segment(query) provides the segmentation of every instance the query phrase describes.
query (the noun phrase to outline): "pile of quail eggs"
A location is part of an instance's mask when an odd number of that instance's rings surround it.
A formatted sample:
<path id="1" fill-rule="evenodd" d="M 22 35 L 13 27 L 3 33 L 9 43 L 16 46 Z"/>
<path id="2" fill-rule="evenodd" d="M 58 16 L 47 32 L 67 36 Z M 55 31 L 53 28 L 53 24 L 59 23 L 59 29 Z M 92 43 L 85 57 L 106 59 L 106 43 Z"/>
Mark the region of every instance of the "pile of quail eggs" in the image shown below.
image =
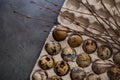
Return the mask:
<path id="1" fill-rule="evenodd" d="M 100 80 L 104 79 L 100 76 L 105 73 L 109 80 L 120 80 L 120 52 L 114 53 L 110 46 L 104 45 L 98 45 L 97 41 L 93 40 L 95 39 L 89 38 L 84 40 L 84 39 L 81 34 L 76 33 L 72 33 L 68 34 L 69 30 L 68 28 L 61 25 L 58 26 L 53 29 L 52 34 L 52 36 L 54 40 L 55 41 L 47 42 L 44 47 L 44 48 L 47 54 L 48 55 L 45 55 L 41 56 L 38 62 L 38 66 L 40 67 L 40 70 L 35 71 L 32 76 L 32 80 L 65 80 L 61 77 L 64 76 L 69 75 L 71 79 L 72 80 Z M 49 69 L 53 69 L 53 70 L 56 75 L 50 76 L 50 78 L 46 70 L 51 70 Z M 56 59 L 54 59 L 54 56 L 58 56 L 56 55 L 60 54 L 62 59 L 61 61 L 56 61 Z M 63 47 L 62 46 L 61 42 L 65 40 L 66 42 L 69 46 Z M 76 47 L 78 50 L 81 45 L 82 49 L 85 52 L 76 51 Z M 74 67 L 71 67 L 70 63 L 75 63 L 78 65 Z M 86 71 L 86 69 L 88 66 L 90 70 Z M 94 58 L 93 54 L 97 56 L 97 58 Z"/>

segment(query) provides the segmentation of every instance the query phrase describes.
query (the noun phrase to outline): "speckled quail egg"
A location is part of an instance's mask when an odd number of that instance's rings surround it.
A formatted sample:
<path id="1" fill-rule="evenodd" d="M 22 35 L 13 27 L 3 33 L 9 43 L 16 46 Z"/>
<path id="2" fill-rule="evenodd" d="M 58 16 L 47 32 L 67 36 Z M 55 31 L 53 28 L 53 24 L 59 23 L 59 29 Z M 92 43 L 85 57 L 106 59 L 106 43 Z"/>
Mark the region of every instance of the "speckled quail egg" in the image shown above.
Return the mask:
<path id="1" fill-rule="evenodd" d="M 75 67 L 71 70 L 70 75 L 71 79 L 74 80 L 84 80 L 84 79 L 86 76 L 86 72 L 79 67 Z"/>
<path id="2" fill-rule="evenodd" d="M 49 80 L 63 80 L 61 77 L 57 76 L 53 76 L 49 78 L 47 79 Z"/>
<path id="3" fill-rule="evenodd" d="M 52 35 L 55 40 L 57 41 L 61 41 L 65 40 L 68 35 L 67 31 L 70 30 L 68 28 L 61 25 L 57 25 L 57 26 L 53 31 Z"/>
<path id="4" fill-rule="evenodd" d="M 113 60 L 116 65 L 120 66 L 120 52 L 117 52 L 117 53 L 113 55 Z"/>
<path id="5" fill-rule="evenodd" d="M 114 66 L 113 66 L 108 70 L 107 74 L 110 80 L 120 80 L 120 67 Z"/>
<path id="6" fill-rule="evenodd" d="M 46 72 L 41 70 L 38 70 L 34 72 L 32 76 L 32 80 L 47 80 L 48 75 L 47 74 Z"/>
<path id="7" fill-rule="evenodd" d="M 39 65 L 43 70 L 47 70 L 52 68 L 54 64 L 54 59 L 51 57 L 47 55 L 45 55 L 41 57 L 38 63 Z"/>
<path id="8" fill-rule="evenodd" d="M 105 45 L 103 45 L 99 47 L 97 51 L 98 57 L 104 60 L 109 59 L 112 55 L 112 49 L 109 47 Z"/>
<path id="9" fill-rule="evenodd" d="M 52 41 L 53 42 L 49 42 L 45 44 L 45 50 L 49 53 L 47 54 L 53 55 L 57 55 L 61 50 L 61 46 L 58 42 Z"/>
<path id="10" fill-rule="evenodd" d="M 104 60 L 98 59 L 94 61 L 92 65 L 92 69 L 94 73 L 99 74 L 105 73 L 112 65 L 111 62 L 106 60 L 107 61 Z"/>
<path id="11" fill-rule="evenodd" d="M 97 45 L 96 41 L 95 41 L 91 39 L 88 39 L 83 42 L 83 46 L 82 47 L 85 52 L 89 54 L 90 54 L 96 51 L 97 47 Z"/>
<path id="12" fill-rule="evenodd" d="M 68 61 L 73 61 L 76 57 L 76 52 L 73 48 L 69 47 L 65 47 L 62 51 L 61 55 L 63 59 L 63 60 Z"/>
<path id="13" fill-rule="evenodd" d="M 87 80 L 101 80 L 100 76 L 96 74 L 92 73 L 88 75 L 86 79 Z"/>
<path id="14" fill-rule="evenodd" d="M 81 35 L 77 34 L 73 34 L 69 36 L 68 40 L 68 44 L 72 47 L 76 47 L 80 46 L 83 41 L 83 39 Z"/>
<path id="15" fill-rule="evenodd" d="M 69 64 L 64 61 L 59 61 L 55 64 L 54 68 L 54 72 L 59 76 L 63 76 L 66 75 L 69 71 L 70 67 Z"/>
<path id="16" fill-rule="evenodd" d="M 83 68 L 88 67 L 91 63 L 91 57 L 88 55 L 90 54 L 84 53 L 80 54 L 77 56 L 76 62 L 78 65 L 79 66 Z"/>

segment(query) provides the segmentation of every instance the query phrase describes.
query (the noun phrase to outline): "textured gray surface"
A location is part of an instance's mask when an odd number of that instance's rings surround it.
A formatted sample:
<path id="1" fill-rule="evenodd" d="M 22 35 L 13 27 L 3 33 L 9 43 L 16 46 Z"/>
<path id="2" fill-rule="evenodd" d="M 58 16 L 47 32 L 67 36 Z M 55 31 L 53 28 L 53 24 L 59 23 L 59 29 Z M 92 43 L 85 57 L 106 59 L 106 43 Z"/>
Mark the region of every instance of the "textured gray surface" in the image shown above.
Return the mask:
<path id="1" fill-rule="evenodd" d="M 16 10 L 22 13 L 33 16 L 37 17 L 41 17 L 55 22 L 57 18 L 57 14 L 55 14 L 45 10 L 40 10 L 36 5 L 30 4 L 30 0 L 0 0 L 0 80 L 29 80 L 29 76 L 36 61 L 42 48 L 45 41 L 49 33 L 49 32 L 53 26 L 53 24 L 45 23 L 47 22 L 42 22 L 37 20 L 27 19 L 18 15 L 13 13 L 13 10 Z M 47 3 L 43 0 L 33 0 L 37 2 L 42 6 L 49 7 L 53 9 L 58 10 L 60 9 L 60 7 L 56 7 L 48 3 Z M 63 5 L 62 4 L 64 0 L 51 0 L 49 1 L 53 1 L 61 5 Z M 48 30 L 48 32 L 43 32 L 44 30 Z"/>

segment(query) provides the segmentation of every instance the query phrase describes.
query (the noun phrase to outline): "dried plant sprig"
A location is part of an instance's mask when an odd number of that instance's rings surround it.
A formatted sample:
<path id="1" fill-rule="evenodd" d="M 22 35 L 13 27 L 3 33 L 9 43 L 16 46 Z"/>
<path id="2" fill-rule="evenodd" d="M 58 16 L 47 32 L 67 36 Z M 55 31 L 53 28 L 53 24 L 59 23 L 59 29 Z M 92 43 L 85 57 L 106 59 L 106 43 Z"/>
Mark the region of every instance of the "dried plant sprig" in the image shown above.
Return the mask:
<path id="1" fill-rule="evenodd" d="M 90 33 L 92 33 L 87 30 L 83 27 L 81 28 L 84 28 L 84 30 L 89 32 Z M 80 23 L 77 23 L 77 26 L 79 24 L 80 26 Z M 65 16 L 68 17 L 70 16 Z M 61 14 L 60 16 L 62 16 Z M 64 14 L 63 13 L 63 15 L 64 15 Z M 68 18 L 67 17 L 67 19 L 68 19 Z M 92 34 L 92 35 L 93 35 L 94 34 Z"/>
<path id="2" fill-rule="evenodd" d="M 96 38 L 99 36 L 96 37 L 92 35 L 89 35 L 88 32 L 83 32 L 79 31 L 69 28 L 69 31 L 67 31 L 68 33 L 72 32 L 73 33 L 79 33 L 79 34 L 88 36 L 94 39 L 103 43 L 107 43 L 101 40 L 102 39 Z M 47 21 L 49 23 L 55 24 L 54 23 L 44 19 L 40 18 L 38 18 L 30 16 L 20 13 L 16 11 L 13 12 L 15 13 L 26 18 L 31 19 L 39 20 L 45 22 Z M 112 48 L 114 48 L 118 50 L 116 47 L 112 46 Z M 49 32 L 47 30 L 43 32 Z M 56 24 L 56 26 L 57 26 L 57 25 Z M 60 31 L 61 31 L 61 30 L 60 29 Z M 63 31 L 63 30 L 62 29 L 62 31 Z"/>
<path id="3" fill-rule="evenodd" d="M 88 13 L 86 13 L 78 11 L 64 7 L 62 7 L 58 4 L 54 2 L 47 0 L 43 0 L 55 6 L 57 6 L 67 10 L 76 12 L 77 13 L 88 15 L 92 16 L 92 14 Z M 115 26 L 116 26 L 113 22 L 108 20 L 107 18 L 101 17 L 103 19 L 107 20 L 112 24 Z M 95 15 L 93 16 L 95 16 L 99 18 L 99 16 Z"/>
<path id="4" fill-rule="evenodd" d="M 105 24 L 106 24 L 116 33 L 112 26 L 109 24 L 104 20 L 91 8 L 89 3 L 88 0 L 86 0 L 86 1 L 89 6 L 90 7 L 86 6 L 84 5 L 86 4 L 82 3 L 93 15 L 95 14 L 99 16 Z M 98 22 L 103 26 L 100 27 L 103 27 L 108 35 L 112 38 L 109 34 L 109 33 L 106 27 L 103 25 L 102 24 L 98 18 L 96 17 L 95 17 Z"/>
<path id="5" fill-rule="evenodd" d="M 85 35 L 95 39 L 96 40 L 105 44 L 107 44 L 113 48 L 117 50 L 120 50 L 119 46 L 120 48 L 120 45 L 119 44 L 116 44 L 114 40 L 113 41 L 111 37 L 112 37 L 114 36 L 110 36 L 108 31 L 106 35 L 106 33 L 104 33 L 105 37 L 104 37 L 99 34 L 96 34 L 88 30 L 87 29 L 85 26 L 80 23 L 74 21 L 74 24 L 79 26 L 83 28 L 84 30 L 84 32 L 81 31 L 77 31 L 72 29 L 69 29 L 73 31 L 71 32 L 76 32 L 82 35 Z M 68 16 L 63 16 L 66 15 L 62 13 L 64 12 L 59 12 L 59 11 L 51 9 L 52 8 L 42 7 L 43 8 L 54 13 L 59 14 L 60 13 L 60 16 L 69 21 L 71 18 Z M 104 29 L 105 28 L 106 31 L 107 29 L 103 26 L 103 24 L 99 21 L 98 17 L 101 18 L 98 14 L 98 16 L 95 15 L 95 13 L 93 13 L 94 11 L 90 9 L 92 7 L 88 7 L 88 10 L 92 12 L 92 16 L 94 16 L 98 21 L 101 25 L 101 27 L 102 25 Z M 40 19 L 37 20 L 45 21 L 46 20 Z M 29 16 L 25 17 L 27 18 L 31 17 Z M 112 42 L 111 42 L 107 39 L 110 39 Z M 107 26 L 112 26 L 110 24 Z M 106 37 L 107 35 L 109 37 L 107 38 Z M 109 23 L 111 22 L 109 21 L 108 21 Z M 36 18 L 31 18 L 34 19 Z M 117 45 L 117 47 L 115 46 Z M 32 3 L 33 3 L 33 2 L 32 1 Z M 37 5 L 38 5 L 38 4 L 37 3 Z M 41 7 L 41 6 L 40 5 L 40 7 Z M 62 15 L 61 16 L 61 14 L 62 14 Z M 67 18 L 66 19 L 66 17 L 67 17 Z M 48 20 L 48 22 L 49 22 L 49 21 Z M 50 23 L 51 23 L 51 22 L 50 21 Z M 107 24 L 108 24 L 108 23 L 107 22 Z M 115 44 L 115 45 L 114 46 L 114 44 Z"/>
<path id="6" fill-rule="evenodd" d="M 108 3 L 110 2 L 111 3 L 111 7 L 115 7 L 115 8 L 119 15 L 120 13 L 118 6 L 117 6 L 117 2 L 116 2 L 117 0 L 108 0 L 107 2 L 104 0 L 107 3 L 108 2 Z M 98 1 L 101 1 L 101 0 L 98 0 Z M 109 2 L 108 2 L 109 1 Z"/>
<path id="7" fill-rule="evenodd" d="M 95 15 L 93 15 L 101 19 L 107 23 L 108 26 L 109 24 L 105 21 L 107 21 L 113 25 L 116 26 L 114 23 L 106 18 L 103 18 L 99 16 Z M 67 8 L 63 7 L 61 8 L 65 9 L 76 12 L 82 14 L 88 15 L 92 15 L 93 14 L 87 13 L 86 13 L 74 10 Z M 54 5 L 55 6 L 59 6 L 60 8 L 60 5 L 56 3 L 46 0 L 43 0 Z M 93 28 L 91 28 L 95 30 L 97 29 Z M 114 32 L 116 33 L 115 29 Z M 100 29 L 99 32 L 101 32 Z M 111 28 L 113 28 L 112 26 Z"/>
<path id="8" fill-rule="evenodd" d="M 117 27 L 120 31 L 120 27 L 110 12 L 105 5 L 102 0 L 100 0 L 102 5 L 103 5 L 104 8 L 109 14 L 117 26 Z"/>
<path id="9" fill-rule="evenodd" d="M 47 20 L 43 18 L 39 18 L 31 16 L 26 15 L 17 11 L 13 11 L 13 13 L 15 13 L 23 17 L 30 19 L 40 20 L 41 21 L 51 23 L 53 24 L 55 22 Z"/>
<path id="10" fill-rule="evenodd" d="M 105 31 L 113 41 L 115 43 L 119 45 L 120 45 L 119 41 L 113 39 L 113 38 L 110 34 L 105 26 L 103 25 L 102 24 L 98 18 L 96 17 L 95 17 L 97 21 L 101 24 L 101 27 L 103 27 Z M 90 7 L 86 6 L 83 2 L 82 4 L 94 15 L 95 14 L 99 16 L 91 7 L 88 1 L 89 0 L 86 0 L 86 1 L 89 6 Z M 112 26 L 110 25 L 105 21 L 101 18 L 104 23 L 105 23 L 116 33 Z M 109 13 L 110 13 L 110 12 L 109 11 Z"/>
<path id="11" fill-rule="evenodd" d="M 61 17 L 63 17 L 63 18 L 68 20 L 68 17 L 69 19 L 73 20 L 68 16 L 62 12 L 60 12 L 61 11 L 53 10 L 54 9 L 46 8 L 46 7 L 41 7 L 38 3 L 35 2 L 35 1 L 31 1 L 31 3 L 35 4 L 40 7 L 40 8 L 45 9 L 53 12 L 53 13 L 59 14 Z M 77 24 L 81 24 L 76 22 Z M 54 3 L 56 6 L 57 4 Z M 48 1 L 48 0 L 45 0 L 45 1 Z M 83 27 L 85 29 L 85 28 Z M 52 2 L 53 3 L 53 2 Z M 67 9 L 68 9 L 68 8 Z M 79 12 L 79 11 L 78 11 Z M 92 14 L 91 15 L 92 15 Z M 67 18 L 66 17 L 67 17 Z"/>
<path id="12" fill-rule="evenodd" d="M 112 23 L 115 27 L 116 25 L 115 24 L 106 18 L 104 18 L 100 17 L 102 19 L 104 19 L 105 22 L 106 20 L 110 23 Z M 46 0 L 44 0 L 56 6 L 60 6 L 60 5 L 50 1 Z M 97 28 L 97 30 L 94 28 L 90 28 L 102 33 L 102 31 L 98 30 Z M 72 10 L 67 8 L 66 8 L 62 7 L 63 9 Z M 118 37 L 116 35 L 112 35 L 112 37 Z M 75 10 L 73 10 L 78 13 L 80 12 Z M 115 29 L 114 32 L 116 32 Z M 82 14 L 81 11 L 80 13 Z M 91 15 L 90 13 L 89 15 Z M 87 14 L 86 13 L 86 15 L 87 15 Z M 112 27 L 111 26 L 111 28 L 112 28 Z M 106 34 L 106 36 L 107 36 L 107 35 Z M 99 18 L 99 17 L 98 17 L 98 18 Z"/>
<path id="13" fill-rule="evenodd" d="M 57 6 L 67 10 L 76 12 L 77 13 L 89 15 L 93 15 L 88 13 L 78 11 L 64 7 L 62 7 L 58 4 L 54 2 L 47 0 L 43 0 L 55 6 Z"/>

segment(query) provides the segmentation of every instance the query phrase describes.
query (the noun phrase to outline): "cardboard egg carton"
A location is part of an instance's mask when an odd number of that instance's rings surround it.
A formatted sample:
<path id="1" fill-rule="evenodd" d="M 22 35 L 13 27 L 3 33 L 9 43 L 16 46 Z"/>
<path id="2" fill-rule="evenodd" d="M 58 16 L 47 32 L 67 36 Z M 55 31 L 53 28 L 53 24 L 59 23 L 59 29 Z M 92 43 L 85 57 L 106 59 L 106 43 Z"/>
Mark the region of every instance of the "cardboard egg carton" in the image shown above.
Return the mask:
<path id="1" fill-rule="evenodd" d="M 90 26 L 92 27 L 96 21 L 97 20 L 93 17 L 95 16 L 91 16 L 89 11 L 85 8 L 87 7 L 81 6 L 83 5 L 78 2 L 81 0 L 65 0 L 65 1 L 61 9 L 61 11 L 58 17 L 58 21 L 60 24 L 65 26 L 71 29 L 73 29 L 79 31 L 83 31 L 83 27 L 82 29 L 81 26 L 77 25 L 76 26 L 76 22 L 80 22 L 81 24 L 82 25 L 86 26 L 88 30 L 90 30 Z M 41 69 L 38 64 L 38 62 L 41 57 L 41 56 L 45 55 L 49 55 L 46 51 L 44 45 L 39 57 L 37 60 L 35 65 L 32 71 L 30 76 L 30 80 L 32 80 L 32 76 L 35 71 L 39 69 Z M 91 5 L 95 6 L 96 10 L 98 10 L 98 13 L 102 16 L 106 16 L 108 15 L 102 14 L 102 10 L 100 2 L 97 2 L 100 0 L 88 0 Z M 47 39 L 46 40 L 45 44 L 48 42 L 55 41 L 52 35 L 52 32 L 56 26 L 53 26 L 53 27 Z M 82 44 L 83 45 L 82 43 L 79 47 L 74 48 L 76 51 L 77 55 L 83 53 L 85 53 L 82 48 Z M 58 42 L 61 44 L 62 49 L 68 46 L 69 46 L 67 42 L 67 40 L 70 34 L 69 34 L 67 38 L 63 41 Z M 53 57 L 55 61 L 55 62 L 63 60 L 61 57 L 61 51 L 60 53 L 54 56 Z M 49 70 L 46 70 L 46 73 L 47 71 L 49 77 L 53 76 L 54 75 L 58 75 L 54 72 L 53 68 Z M 93 62 L 97 59 L 99 59 L 99 57 L 98 57 L 96 52 L 92 53 L 94 54 L 90 54 L 91 58 L 92 58 L 92 62 Z M 109 78 L 108 78 L 106 73 L 104 73 L 99 75 L 101 79 L 102 80 L 109 80 Z M 91 72 L 89 73 L 94 73 L 91 68 L 92 63 L 89 67 L 84 68 L 85 72 L 87 73 Z M 69 73 L 64 76 L 61 76 L 63 80 L 71 80 L 70 75 L 70 70 Z M 75 68 L 73 67 L 79 66 L 75 63 L 77 62 L 68 62 L 69 66 L 70 64 L 70 69 Z M 90 39 L 91 39 L 90 37 L 82 35 L 83 40 Z M 96 41 L 99 47 L 102 44 Z M 107 7 L 110 8 L 110 5 L 106 4 Z M 83 0 L 84 4 L 86 0 Z M 92 31 L 96 33 L 98 32 L 95 32 L 95 30 Z M 111 58 L 108 60 L 112 60 Z M 86 79 L 87 78 L 83 79 L 86 80 Z"/>

